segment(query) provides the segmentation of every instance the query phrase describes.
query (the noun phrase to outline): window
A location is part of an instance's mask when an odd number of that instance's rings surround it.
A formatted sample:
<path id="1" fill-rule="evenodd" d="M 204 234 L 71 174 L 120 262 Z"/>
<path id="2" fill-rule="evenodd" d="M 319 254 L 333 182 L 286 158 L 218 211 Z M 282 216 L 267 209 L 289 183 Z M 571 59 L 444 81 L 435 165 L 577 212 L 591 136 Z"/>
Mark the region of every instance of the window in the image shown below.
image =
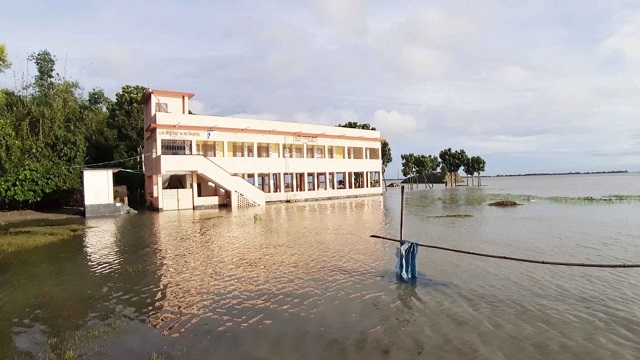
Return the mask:
<path id="1" fill-rule="evenodd" d="M 197 154 L 203 155 L 207 157 L 220 157 L 224 156 L 224 147 L 222 141 L 205 141 L 198 140 L 196 143 L 196 148 Z"/>
<path id="2" fill-rule="evenodd" d="M 369 187 L 379 187 L 380 185 L 380 172 L 370 172 L 369 175 Z"/>
<path id="3" fill-rule="evenodd" d="M 253 143 L 249 142 L 228 142 L 227 149 L 227 157 L 254 157 L 254 148 Z"/>
<path id="4" fill-rule="evenodd" d="M 353 175 L 353 188 L 363 188 L 365 187 L 364 172 L 354 172 Z"/>
<path id="5" fill-rule="evenodd" d="M 159 112 L 168 113 L 168 104 L 166 103 L 161 103 L 159 102 L 155 104 L 156 106 L 156 112 Z"/>
<path id="6" fill-rule="evenodd" d="M 286 144 L 284 145 L 283 146 L 283 157 L 288 158 L 304 158 L 303 144 Z"/>
<path id="7" fill-rule="evenodd" d="M 380 152 L 378 148 L 366 148 L 367 158 L 368 159 L 380 159 Z"/>
<path id="8" fill-rule="evenodd" d="M 273 143 L 269 145 L 270 149 L 270 157 L 275 158 L 279 158 L 280 150 L 280 145 L 275 143 Z"/>
<path id="9" fill-rule="evenodd" d="M 336 175 L 337 189 L 345 189 L 346 187 L 345 179 L 346 177 L 346 173 L 344 172 L 337 172 Z"/>
<path id="10" fill-rule="evenodd" d="M 308 173 L 307 176 L 307 190 L 310 191 L 314 191 L 315 189 L 314 185 L 315 181 L 314 180 L 315 176 L 314 173 Z"/>
<path id="11" fill-rule="evenodd" d="M 191 155 L 191 140 L 161 140 L 161 155 Z"/>
<path id="12" fill-rule="evenodd" d="M 340 159 L 344 159 L 344 147 L 338 146 L 328 146 L 327 149 L 327 157 L 330 158 Z"/>
<path id="13" fill-rule="evenodd" d="M 278 158 L 279 156 L 279 144 L 269 143 L 257 143 L 257 157 L 262 158 Z"/>
<path id="14" fill-rule="evenodd" d="M 269 144 L 265 143 L 257 143 L 257 153 L 259 158 L 266 158 L 270 157 L 270 153 Z"/>
<path id="15" fill-rule="evenodd" d="M 351 159 L 362 159 L 364 158 L 363 153 L 363 148 L 359 147 L 348 147 L 348 158 Z"/>
<path id="16" fill-rule="evenodd" d="M 324 158 L 324 146 L 314 145 L 307 145 L 307 158 Z"/>
<path id="17" fill-rule="evenodd" d="M 326 189 L 326 175 L 322 173 L 318 173 L 318 189 L 316 190 L 322 190 Z"/>
<path id="18" fill-rule="evenodd" d="M 293 182 L 293 175 L 290 173 L 285 173 L 284 176 L 284 191 L 287 192 L 291 192 L 293 189 L 292 180 Z"/>

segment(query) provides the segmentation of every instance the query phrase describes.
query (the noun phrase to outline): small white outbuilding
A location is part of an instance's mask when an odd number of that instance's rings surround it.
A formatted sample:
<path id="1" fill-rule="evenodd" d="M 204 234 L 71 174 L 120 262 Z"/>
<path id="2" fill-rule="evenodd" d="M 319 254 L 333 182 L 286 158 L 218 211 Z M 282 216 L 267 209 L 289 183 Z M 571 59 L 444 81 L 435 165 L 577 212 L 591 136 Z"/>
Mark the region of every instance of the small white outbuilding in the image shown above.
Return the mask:
<path id="1" fill-rule="evenodd" d="M 113 174 L 119 171 L 119 168 L 104 168 L 100 169 L 87 169 L 83 170 L 83 181 L 85 217 L 124 214 L 127 208 L 126 204 L 117 201 L 114 195 Z"/>

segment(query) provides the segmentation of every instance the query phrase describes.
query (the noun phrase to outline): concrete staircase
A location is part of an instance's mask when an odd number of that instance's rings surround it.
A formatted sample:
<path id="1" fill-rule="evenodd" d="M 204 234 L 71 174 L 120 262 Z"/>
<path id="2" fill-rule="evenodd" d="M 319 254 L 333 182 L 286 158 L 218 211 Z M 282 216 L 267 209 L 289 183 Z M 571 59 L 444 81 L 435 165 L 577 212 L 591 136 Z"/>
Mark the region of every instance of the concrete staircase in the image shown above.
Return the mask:
<path id="1" fill-rule="evenodd" d="M 266 201 L 264 192 L 259 189 L 241 177 L 233 175 L 208 158 L 202 155 L 161 155 L 159 159 L 162 173 L 175 171 L 188 172 L 195 172 L 229 192 L 231 192 L 231 207 L 243 207 L 264 206 Z"/>

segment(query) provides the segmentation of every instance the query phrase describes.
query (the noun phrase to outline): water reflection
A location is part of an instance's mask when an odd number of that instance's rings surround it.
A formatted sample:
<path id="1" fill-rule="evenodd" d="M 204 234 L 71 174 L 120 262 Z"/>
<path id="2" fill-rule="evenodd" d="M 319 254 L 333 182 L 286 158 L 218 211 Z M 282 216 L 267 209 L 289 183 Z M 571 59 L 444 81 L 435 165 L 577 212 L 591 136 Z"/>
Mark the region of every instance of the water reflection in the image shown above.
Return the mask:
<path id="1" fill-rule="evenodd" d="M 91 218 L 86 221 L 86 228 L 84 239 L 84 247 L 90 270 L 98 274 L 107 273 L 117 270 L 122 258 L 118 244 L 120 239 L 117 235 L 118 225 L 118 221 L 113 218 Z"/>
<path id="2" fill-rule="evenodd" d="M 157 303 L 151 317 L 151 323 L 167 335 L 178 336 L 196 328 L 208 327 L 219 331 L 271 324 L 289 313 L 311 318 L 326 305 L 326 297 L 348 297 L 353 300 L 371 295 L 372 291 L 365 290 L 352 293 L 350 288 L 357 283 L 359 287 L 380 277 L 368 264 L 381 256 L 372 253 L 371 246 L 363 246 L 362 239 L 368 236 L 372 228 L 379 228 L 383 220 L 382 200 L 378 199 L 274 205 L 231 214 L 214 210 L 199 212 L 194 222 L 190 214 L 176 212 L 160 214 L 156 219 L 158 248 L 163 259 L 162 282 L 167 289 L 164 301 Z"/>

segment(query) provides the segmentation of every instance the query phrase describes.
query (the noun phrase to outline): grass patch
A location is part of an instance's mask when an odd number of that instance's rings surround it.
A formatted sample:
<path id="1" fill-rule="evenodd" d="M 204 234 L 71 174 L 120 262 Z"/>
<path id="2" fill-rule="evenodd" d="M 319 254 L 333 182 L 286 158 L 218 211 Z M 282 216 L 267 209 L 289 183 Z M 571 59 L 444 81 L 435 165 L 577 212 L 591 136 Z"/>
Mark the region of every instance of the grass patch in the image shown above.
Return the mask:
<path id="1" fill-rule="evenodd" d="M 85 230 L 85 226 L 74 224 L 69 225 L 47 226 L 35 226 L 11 228 L 4 230 L 0 232 L 0 257 L 11 252 L 15 251 L 28 249 L 69 238 L 77 235 L 81 235 Z"/>
<path id="2" fill-rule="evenodd" d="M 428 218 L 466 218 L 473 217 L 473 215 L 465 214 L 446 214 L 442 215 L 432 215 L 426 217 Z"/>
<path id="3" fill-rule="evenodd" d="M 82 352 L 80 349 L 90 344 L 94 340 L 102 338 L 106 336 L 117 332 L 125 328 L 125 323 L 122 319 L 106 323 L 102 323 L 99 328 L 88 330 L 87 329 L 68 332 L 56 337 L 52 337 L 48 339 L 48 345 L 52 352 L 38 357 L 43 360 L 72 360 L 82 358 Z"/>
<path id="4" fill-rule="evenodd" d="M 514 206 L 523 205 L 521 204 L 511 200 L 501 200 L 503 201 L 498 201 L 487 204 L 490 206 L 501 207 L 510 207 Z"/>
<path id="5" fill-rule="evenodd" d="M 164 360 L 167 358 L 163 355 L 158 354 L 154 352 L 152 354 L 146 357 L 145 356 L 145 360 Z"/>

